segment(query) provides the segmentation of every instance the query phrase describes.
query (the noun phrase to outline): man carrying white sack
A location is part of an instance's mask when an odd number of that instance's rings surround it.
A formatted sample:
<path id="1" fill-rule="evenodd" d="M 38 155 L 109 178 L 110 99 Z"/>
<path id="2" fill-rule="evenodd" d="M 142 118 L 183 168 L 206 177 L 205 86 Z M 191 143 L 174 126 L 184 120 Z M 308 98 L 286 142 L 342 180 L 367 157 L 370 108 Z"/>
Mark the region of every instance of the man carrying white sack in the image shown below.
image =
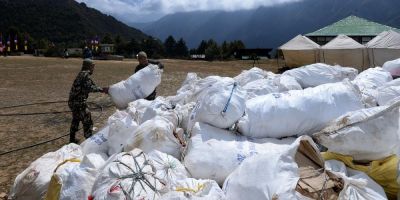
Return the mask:
<path id="1" fill-rule="evenodd" d="M 139 64 L 137 65 L 135 69 L 135 73 L 144 68 L 150 64 L 158 65 L 160 69 L 163 69 L 164 67 L 162 63 L 158 61 L 152 60 L 148 60 L 147 55 L 144 51 L 140 51 L 137 55 L 137 57 Z M 149 100 L 151 100 L 150 101 L 155 99 L 156 95 L 156 88 L 149 96 L 144 99 Z"/>

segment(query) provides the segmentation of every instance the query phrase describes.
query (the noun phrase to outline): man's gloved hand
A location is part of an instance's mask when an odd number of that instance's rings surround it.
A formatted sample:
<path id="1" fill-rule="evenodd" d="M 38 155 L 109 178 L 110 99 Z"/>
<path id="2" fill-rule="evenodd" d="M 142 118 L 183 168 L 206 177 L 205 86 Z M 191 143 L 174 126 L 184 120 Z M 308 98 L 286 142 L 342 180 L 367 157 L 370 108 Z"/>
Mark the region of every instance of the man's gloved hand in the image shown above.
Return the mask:
<path id="1" fill-rule="evenodd" d="M 108 93 L 109 87 L 104 87 L 103 89 L 102 87 L 102 92 L 106 94 L 110 94 Z"/>
<path id="2" fill-rule="evenodd" d="M 164 65 L 161 63 L 158 64 L 159 69 L 164 69 Z"/>

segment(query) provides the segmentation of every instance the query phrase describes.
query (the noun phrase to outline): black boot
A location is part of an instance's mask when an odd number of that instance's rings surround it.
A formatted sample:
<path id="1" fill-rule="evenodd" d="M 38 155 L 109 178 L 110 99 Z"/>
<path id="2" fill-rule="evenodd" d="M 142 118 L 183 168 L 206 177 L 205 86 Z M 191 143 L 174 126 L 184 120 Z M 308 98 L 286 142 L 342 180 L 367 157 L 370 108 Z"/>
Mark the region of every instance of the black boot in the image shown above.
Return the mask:
<path id="1" fill-rule="evenodd" d="M 70 133 L 70 141 L 68 142 L 72 143 L 79 144 L 79 140 L 75 138 L 75 133 Z"/>

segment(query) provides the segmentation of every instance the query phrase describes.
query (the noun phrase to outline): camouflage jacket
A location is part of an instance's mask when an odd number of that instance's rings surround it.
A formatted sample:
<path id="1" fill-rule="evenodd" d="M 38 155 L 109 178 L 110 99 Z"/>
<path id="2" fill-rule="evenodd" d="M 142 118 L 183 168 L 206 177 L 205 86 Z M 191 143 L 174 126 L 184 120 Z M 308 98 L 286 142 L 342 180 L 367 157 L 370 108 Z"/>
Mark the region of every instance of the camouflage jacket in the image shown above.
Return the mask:
<path id="1" fill-rule="evenodd" d="M 86 105 L 86 103 L 89 93 L 94 92 L 101 92 L 102 88 L 98 87 L 93 81 L 90 77 L 89 71 L 80 71 L 75 80 L 70 91 L 69 97 L 68 104 L 71 109 L 75 109 Z"/>

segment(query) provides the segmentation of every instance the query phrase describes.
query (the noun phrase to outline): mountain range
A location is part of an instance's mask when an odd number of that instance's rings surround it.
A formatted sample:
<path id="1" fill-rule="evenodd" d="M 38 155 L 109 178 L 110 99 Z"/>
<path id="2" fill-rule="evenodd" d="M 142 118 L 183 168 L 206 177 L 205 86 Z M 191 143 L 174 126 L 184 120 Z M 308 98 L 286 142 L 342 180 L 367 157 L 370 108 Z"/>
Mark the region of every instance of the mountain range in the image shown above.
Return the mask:
<path id="1" fill-rule="evenodd" d="M 241 40 L 250 48 L 259 48 L 278 47 L 298 34 L 305 34 L 319 29 L 351 15 L 355 15 L 373 21 L 398 28 L 400 28 L 400 0 L 394 0 L 304 0 L 296 2 L 277 5 L 269 7 L 261 7 L 257 9 L 236 11 L 231 12 L 223 11 L 206 11 L 184 12 L 167 15 L 154 22 L 129 24 L 148 34 L 158 38 L 164 41 L 170 34 L 176 38 L 183 38 L 191 48 L 197 47 L 202 40 L 213 39 L 220 43 L 225 40 L 229 41 L 234 40 Z"/>
<path id="2" fill-rule="evenodd" d="M 137 29 L 130 27 L 111 16 L 106 15 L 95 9 L 87 7 L 84 3 L 79 3 L 74 0 L 0 0 L 0 32 L 5 34 L 12 27 L 22 33 L 27 33 L 33 38 L 38 39 L 45 38 L 53 42 L 58 43 L 62 42 L 67 43 L 75 43 L 98 36 L 101 37 L 107 34 L 114 36 L 118 35 L 127 40 L 134 38 L 139 40 L 147 38 L 149 36 Z"/>

